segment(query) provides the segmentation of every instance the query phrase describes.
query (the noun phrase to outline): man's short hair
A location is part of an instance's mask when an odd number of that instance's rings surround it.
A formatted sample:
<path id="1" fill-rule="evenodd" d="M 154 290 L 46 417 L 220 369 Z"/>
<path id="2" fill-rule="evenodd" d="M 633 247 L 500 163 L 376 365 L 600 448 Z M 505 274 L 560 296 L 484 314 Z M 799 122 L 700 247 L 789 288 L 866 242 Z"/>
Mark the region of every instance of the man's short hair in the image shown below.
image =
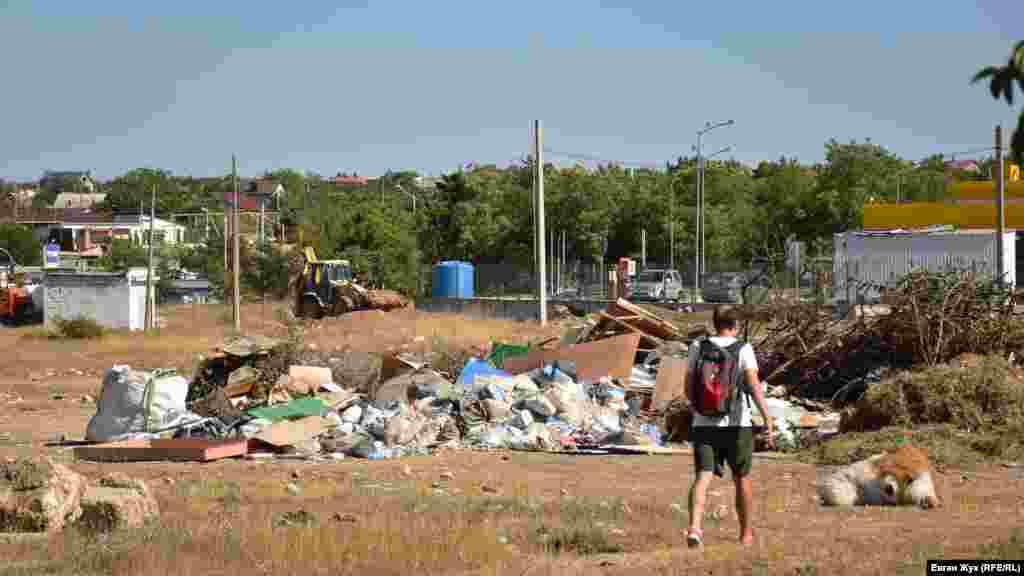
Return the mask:
<path id="1" fill-rule="evenodd" d="M 715 307 L 713 314 L 713 324 L 716 331 L 736 329 L 738 325 L 739 317 L 737 309 L 730 305 L 720 305 Z"/>

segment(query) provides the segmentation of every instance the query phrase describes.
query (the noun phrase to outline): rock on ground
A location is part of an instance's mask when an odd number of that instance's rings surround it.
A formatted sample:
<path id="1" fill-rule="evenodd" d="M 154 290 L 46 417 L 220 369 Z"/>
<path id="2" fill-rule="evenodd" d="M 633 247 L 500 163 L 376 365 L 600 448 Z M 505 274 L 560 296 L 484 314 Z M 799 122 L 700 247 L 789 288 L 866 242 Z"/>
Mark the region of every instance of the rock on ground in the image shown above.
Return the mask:
<path id="1" fill-rule="evenodd" d="M 88 486 L 81 499 L 82 514 L 78 521 L 78 526 L 92 532 L 107 532 L 120 529 L 140 527 L 148 521 L 159 516 L 159 505 L 144 482 L 116 473 L 101 478 L 98 484 Z"/>
<path id="2" fill-rule="evenodd" d="M 80 501 L 86 485 L 85 478 L 66 467 L 41 456 L 0 464 L 0 532 L 56 532 L 62 530 L 67 523 L 77 520 L 82 512 Z"/>

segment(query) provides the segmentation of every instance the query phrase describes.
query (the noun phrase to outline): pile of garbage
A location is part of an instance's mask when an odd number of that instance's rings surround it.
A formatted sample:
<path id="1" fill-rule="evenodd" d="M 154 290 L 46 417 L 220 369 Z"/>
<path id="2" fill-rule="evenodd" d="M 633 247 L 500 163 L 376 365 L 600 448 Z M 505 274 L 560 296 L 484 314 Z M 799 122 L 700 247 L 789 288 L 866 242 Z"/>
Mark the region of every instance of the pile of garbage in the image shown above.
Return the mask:
<path id="1" fill-rule="evenodd" d="M 464 363 L 457 375 L 447 374 L 431 367 L 429 358 L 407 353 L 378 355 L 349 352 L 317 352 L 283 339 L 244 337 L 227 342 L 200 364 L 191 382 L 173 370 L 141 370 L 119 364 L 106 371 L 97 411 L 86 429 L 86 441 L 104 443 L 165 439 L 248 440 L 247 457 L 267 457 L 260 454 L 316 459 L 348 456 L 371 459 L 392 458 L 454 448 L 565 451 L 606 449 L 611 446 L 662 446 L 659 426 L 650 421 L 648 411 L 661 351 L 639 352 L 637 335 L 613 335 L 585 343 L 548 348 L 496 343 Z"/>

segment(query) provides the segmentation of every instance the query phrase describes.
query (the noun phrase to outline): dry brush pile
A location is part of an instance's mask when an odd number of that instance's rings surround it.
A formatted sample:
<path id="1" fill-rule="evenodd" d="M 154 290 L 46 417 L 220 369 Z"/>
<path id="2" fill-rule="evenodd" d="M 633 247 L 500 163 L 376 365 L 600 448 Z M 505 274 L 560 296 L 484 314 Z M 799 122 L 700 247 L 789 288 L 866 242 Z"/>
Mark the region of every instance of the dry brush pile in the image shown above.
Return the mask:
<path id="1" fill-rule="evenodd" d="M 860 314 L 853 319 L 837 318 L 830 310 L 811 304 L 799 304 L 772 310 L 747 309 L 746 315 L 749 332 L 760 336 L 752 339 L 760 354 L 762 379 L 772 384 L 785 386 L 789 393 L 804 398 L 832 401 L 841 405 L 854 402 L 889 369 L 913 369 L 937 366 L 965 354 L 1019 356 L 1024 348 L 1024 323 L 1013 314 L 1015 298 L 1011 291 L 971 272 L 932 273 L 921 271 L 909 274 L 884 295 L 888 312 L 875 315 Z"/>

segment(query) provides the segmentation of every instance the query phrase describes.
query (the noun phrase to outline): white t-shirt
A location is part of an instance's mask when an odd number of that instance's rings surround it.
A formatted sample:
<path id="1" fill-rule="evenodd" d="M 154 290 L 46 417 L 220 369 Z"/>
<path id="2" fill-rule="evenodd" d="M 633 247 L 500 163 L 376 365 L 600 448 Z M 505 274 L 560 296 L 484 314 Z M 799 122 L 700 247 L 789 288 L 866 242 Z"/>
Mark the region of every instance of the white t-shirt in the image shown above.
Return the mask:
<path id="1" fill-rule="evenodd" d="M 711 418 L 697 413 L 693 413 L 693 426 L 715 426 L 722 427 L 735 426 L 748 427 L 752 426 L 752 414 L 753 398 L 742 393 L 733 405 L 731 414 L 718 418 Z M 751 344 L 747 343 L 740 349 L 739 358 L 739 368 L 741 372 L 751 369 L 757 370 L 758 366 L 755 354 Z M 700 340 L 696 340 L 690 345 L 688 357 L 689 366 L 687 375 L 688 379 L 696 368 L 699 352 L 699 346 Z M 736 342 L 738 338 L 732 337 L 711 336 L 710 341 L 719 346 L 725 348 Z M 765 386 L 762 381 L 760 385 L 764 391 Z"/>

